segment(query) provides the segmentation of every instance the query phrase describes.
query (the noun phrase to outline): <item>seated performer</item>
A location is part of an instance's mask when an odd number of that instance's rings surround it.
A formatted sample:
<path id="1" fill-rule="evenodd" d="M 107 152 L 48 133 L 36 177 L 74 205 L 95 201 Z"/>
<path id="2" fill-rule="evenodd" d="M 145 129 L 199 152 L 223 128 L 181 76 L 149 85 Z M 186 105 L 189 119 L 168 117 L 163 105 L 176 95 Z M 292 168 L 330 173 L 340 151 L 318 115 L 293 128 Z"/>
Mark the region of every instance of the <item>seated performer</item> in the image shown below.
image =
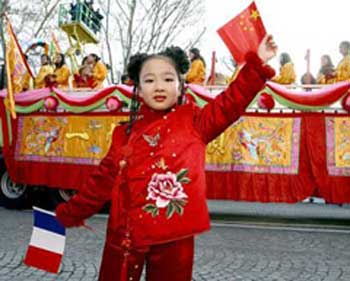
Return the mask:
<path id="1" fill-rule="evenodd" d="M 271 80 L 273 81 L 280 84 L 291 84 L 295 82 L 296 80 L 296 76 L 293 63 L 292 62 L 289 54 L 287 53 L 281 53 L 280 58 L 280 73 Z"/>

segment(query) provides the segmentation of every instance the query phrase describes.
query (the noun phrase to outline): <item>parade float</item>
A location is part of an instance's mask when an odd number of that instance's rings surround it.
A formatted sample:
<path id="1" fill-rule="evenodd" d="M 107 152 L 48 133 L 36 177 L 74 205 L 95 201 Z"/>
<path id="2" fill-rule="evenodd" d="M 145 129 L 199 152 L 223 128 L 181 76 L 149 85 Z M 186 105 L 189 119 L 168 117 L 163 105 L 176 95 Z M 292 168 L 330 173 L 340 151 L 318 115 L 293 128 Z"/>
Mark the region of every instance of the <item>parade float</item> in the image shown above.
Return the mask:
<path id="1" fill-rule="evenodd" d="M 350 202 L 350 192 L 348 187 L 350 182 L 350 125 L 349 112 L 350 108 L 349 83 L 344 82 L 311 91 L 289 89 L 268 81 L 265 89 L 261 91 L 243 116 L 220 136 L 208 145 L 206 165 L 208 189 L 208 198 L 268 202 L 298 202 L 310 196 L 318 195 L 330 203 L 341 203 Z M 24 92 L 15 96 L 17 118 L 13 119 L 2 102 L 0 106 L 2 126 L 3 154 L 7 169 L 1 180 L 2 193 L 14 200 L 17 194 L 20 198 L 30 186 L 42 186 L 54 190 L 79 190 L 84 180 L 99 163 L 108 150 L 113 129 L 127 120 L 132 88 L 124 85 L 115 85 L 96 91 L 65 92 L 56 88 L 48 88 Z M 193 102 L 203 107 L 215 94 L 200 86 L 190 85 L 186 89 L 188 102 Z M 7 95 L 5 89 L 0 95 L 2 99 Z M 60 197 L 65 198 L 64 192 Z"/>
<path id="2" fill-rule="evenodd" d="M 349 82 L 343 82 L 321 88 L 307 87 L 295 89 L 268 82 L 265 87 L 256 97 L 243 116 L 216 139 L 207 146 L 206 158 L 207 192 L 208 199 L 221 199 L 241 201 L 280 202 L 299 202 L 310 196 L 318 196 L 324 198 L 327 203 L 350 203 L 350 122 L 349 115 L 350 109 Z M 52 87 L 18 93 L 14 95 L 12 113 L 9 105 L 7 90 L 0 91 L 0 109 L 3 155 L 7 170 L 1 176 L 1 189 L 0 194 L 6 207 L 21 207 L 29 191 L 38 187 L 48 190 L 54 200 L 67 200 L 72 193 L 79 191 L 85 179 L 97 166 L 108 150 L 113 130 L 117 126 L 128 120 L 132 87 L 124 85 L 113 85 L 99 90 L 84 89 L 79 91 L 71 89 L 64 90 Z M 60 27 L 68 34 L 71 47 L 67 54 L 71 59 L 73 67 L 76 63 L 75 56 L 86 42 L 96 43 L 96 37 L 82 20 L 82 16 L 78 16 L 73 22 L 68 20 L 69 11 L 62 6 L 60 13 Z M 223 89 L 222 87 L 203 87 L 192 85 L 186 85 L 187 101 L 202 107 Z"/>
<path id="3" fill-rule="evenodd" d="M 114 85 L 95 91 L 87 90 L 70 92 L 66 92 L 56 88 L 47 88 L 28 91 L 15 95 L 15 99 L 17 118 L 13 119 L 6 108 L 3 101 L 0 105 L 3 149 L 2 150 L 7 170 L 1 177 L 1 190 L 3 195 L 8 198 L 8 206 L 18 205 L 30 186 L 42 186 L 54 189 L 52 194 L 66 200 L 71 193 L 63 190 L 78 190 L 83 185 L 83 180 L 101 160 L 106 154 L 108 150 L 112 133 L 115 127 L 128 120 L 128 110 L 131 101 L 132 87 L 123 85 Z M 196 103 L 203 106 L 210 98 L 193 92 L 189 86 L 187 90 L 188 100 Z M 2 101 L 8 93 L 4 89 L 0 94 Z"/>

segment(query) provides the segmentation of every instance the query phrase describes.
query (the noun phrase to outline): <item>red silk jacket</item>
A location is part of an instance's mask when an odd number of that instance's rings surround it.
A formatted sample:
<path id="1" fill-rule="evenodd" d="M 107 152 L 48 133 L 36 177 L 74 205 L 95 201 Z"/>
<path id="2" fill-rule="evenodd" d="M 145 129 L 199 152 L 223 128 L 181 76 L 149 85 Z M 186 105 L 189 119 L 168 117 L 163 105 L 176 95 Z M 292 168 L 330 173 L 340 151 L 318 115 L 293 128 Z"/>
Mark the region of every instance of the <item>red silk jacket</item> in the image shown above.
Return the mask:
<path id="1" fill-rule="evenodd" d="M 94 173 L 89 177 L 81 191 L 67 203 L 59 205 L 56 211 L 57 217 L 65 226 L 78 226 L 83 224 L 83 220 L 95 213 L 108 201 L 112 201 L 108 226 L 106 244 L 121 248 L 126 242 L 128 247 L 139 247 L 177 240 L 208 230 L 210 226 L 206 202 L 205 163 L 205 145 L 219 135 L 240 116 L 257 93 L 264 85 L 266 79 L 274 76 L 274 71 L 263 63 L 254 53 L 247 56 L 247 63 L 241 70 L 236 80 L 212 102 L 201 109 L 191 104 L 176 106 L 166 112 L 156 112 L 143 105 L 129 137 L 125 133 L 125 126 L 120 126 L 115 129 L 110 150 Z"/>

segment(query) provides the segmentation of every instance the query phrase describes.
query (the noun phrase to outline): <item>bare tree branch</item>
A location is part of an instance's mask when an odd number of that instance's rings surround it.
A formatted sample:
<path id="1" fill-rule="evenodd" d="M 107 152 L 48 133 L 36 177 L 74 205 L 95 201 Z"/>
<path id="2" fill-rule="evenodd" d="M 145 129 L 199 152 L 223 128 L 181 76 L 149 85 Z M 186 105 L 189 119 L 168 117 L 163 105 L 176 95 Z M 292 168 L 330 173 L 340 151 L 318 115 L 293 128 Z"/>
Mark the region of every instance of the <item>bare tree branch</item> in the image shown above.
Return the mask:
<path id="1" fill-rule="evenodd" d="M 44 26 L 46 22 L 51 16 L 60 2 L 60 0 L 56 0 L 56 1 L 52 6 L 49 11 L 45 14 L 45 16 L 42 21 L 37 30 L 34 34 L 34 37 L 38 37 L 39 34 Z"/>
<path id="2" fill-rule="evenodd" d="M 114 80 L 117 67 L 125 69 L 131 55 L 137 52 L 157 52 L 167 46 L 175 43 L 181 46 L 192 46 L 200 41 L 205 30 L 201 21 L 203 13 L 204 5 L 202 0 L 95 0 L 94 8 L 98 7 L 105 16 L 104 23 L 101 34 L 101 41 L 107 47 L 103 50 L 112 69 L 111 74 L 112 81 Z M 32 0 L 29 2 L 14 0 L 1 0 L 9 2 L 10 15 L 14 22 L 15 31 L 19 36 L 21 42 L 29 42 L 41 35 L 44 37 L 39 39 L 46 39 L 51 40 L 48 30 L 54 29 L 57 24 L 54 17 L 58 12 L 57 7 L 61 1 L 57 0 Z M 62 35 L 57 37 L 64 42 L 68 48 L 68 43 L 62 31 L 57 33 Z M 195 34 L 192 38 L 185 34 Z"/>
<path id="3" fill-rule="evenodd" d="M 184 49 L 186 50 L 190 49 L 198 44 L 201 39 L 205 33 L 207 29 L 205 28 L 207 27 L 204 27 L 201 32 L 196 36 L 194 40 L 188 41 L 190 42 L 186 45 L 185 45 Z"/>

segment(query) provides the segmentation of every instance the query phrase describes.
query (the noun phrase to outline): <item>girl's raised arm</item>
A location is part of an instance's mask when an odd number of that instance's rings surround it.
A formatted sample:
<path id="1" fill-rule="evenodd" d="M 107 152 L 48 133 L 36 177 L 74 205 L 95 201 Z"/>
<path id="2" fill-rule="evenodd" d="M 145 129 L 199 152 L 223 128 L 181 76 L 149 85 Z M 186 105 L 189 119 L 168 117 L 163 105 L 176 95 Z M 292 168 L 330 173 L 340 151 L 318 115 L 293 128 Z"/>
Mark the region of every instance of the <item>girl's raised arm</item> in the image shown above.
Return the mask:
<path id="1" fill-rule="evenodd" d="M 246 108 L 250 103 L 258 92 L 263 88 L 266 81 L 274 76 L 275 72 L 271 67 L 265 64 L 265 61 L 269 60 L 275 55 L 277 48 L 271 36 L 266 36 L 260 45 L 258 50 L 258 54 L 254 53 L 248 53 L 246 57 L 246 63 L 239 72 L 237 77 L 228 87 L 225 91 L 215 98 L 215 100 L 207 104 L 203 109 L 196 112 L 194 118 L 194 125 L 206 143 L 208 143 L 219 135 L 230 125 L 240 117 L 244 113 Z"/>

